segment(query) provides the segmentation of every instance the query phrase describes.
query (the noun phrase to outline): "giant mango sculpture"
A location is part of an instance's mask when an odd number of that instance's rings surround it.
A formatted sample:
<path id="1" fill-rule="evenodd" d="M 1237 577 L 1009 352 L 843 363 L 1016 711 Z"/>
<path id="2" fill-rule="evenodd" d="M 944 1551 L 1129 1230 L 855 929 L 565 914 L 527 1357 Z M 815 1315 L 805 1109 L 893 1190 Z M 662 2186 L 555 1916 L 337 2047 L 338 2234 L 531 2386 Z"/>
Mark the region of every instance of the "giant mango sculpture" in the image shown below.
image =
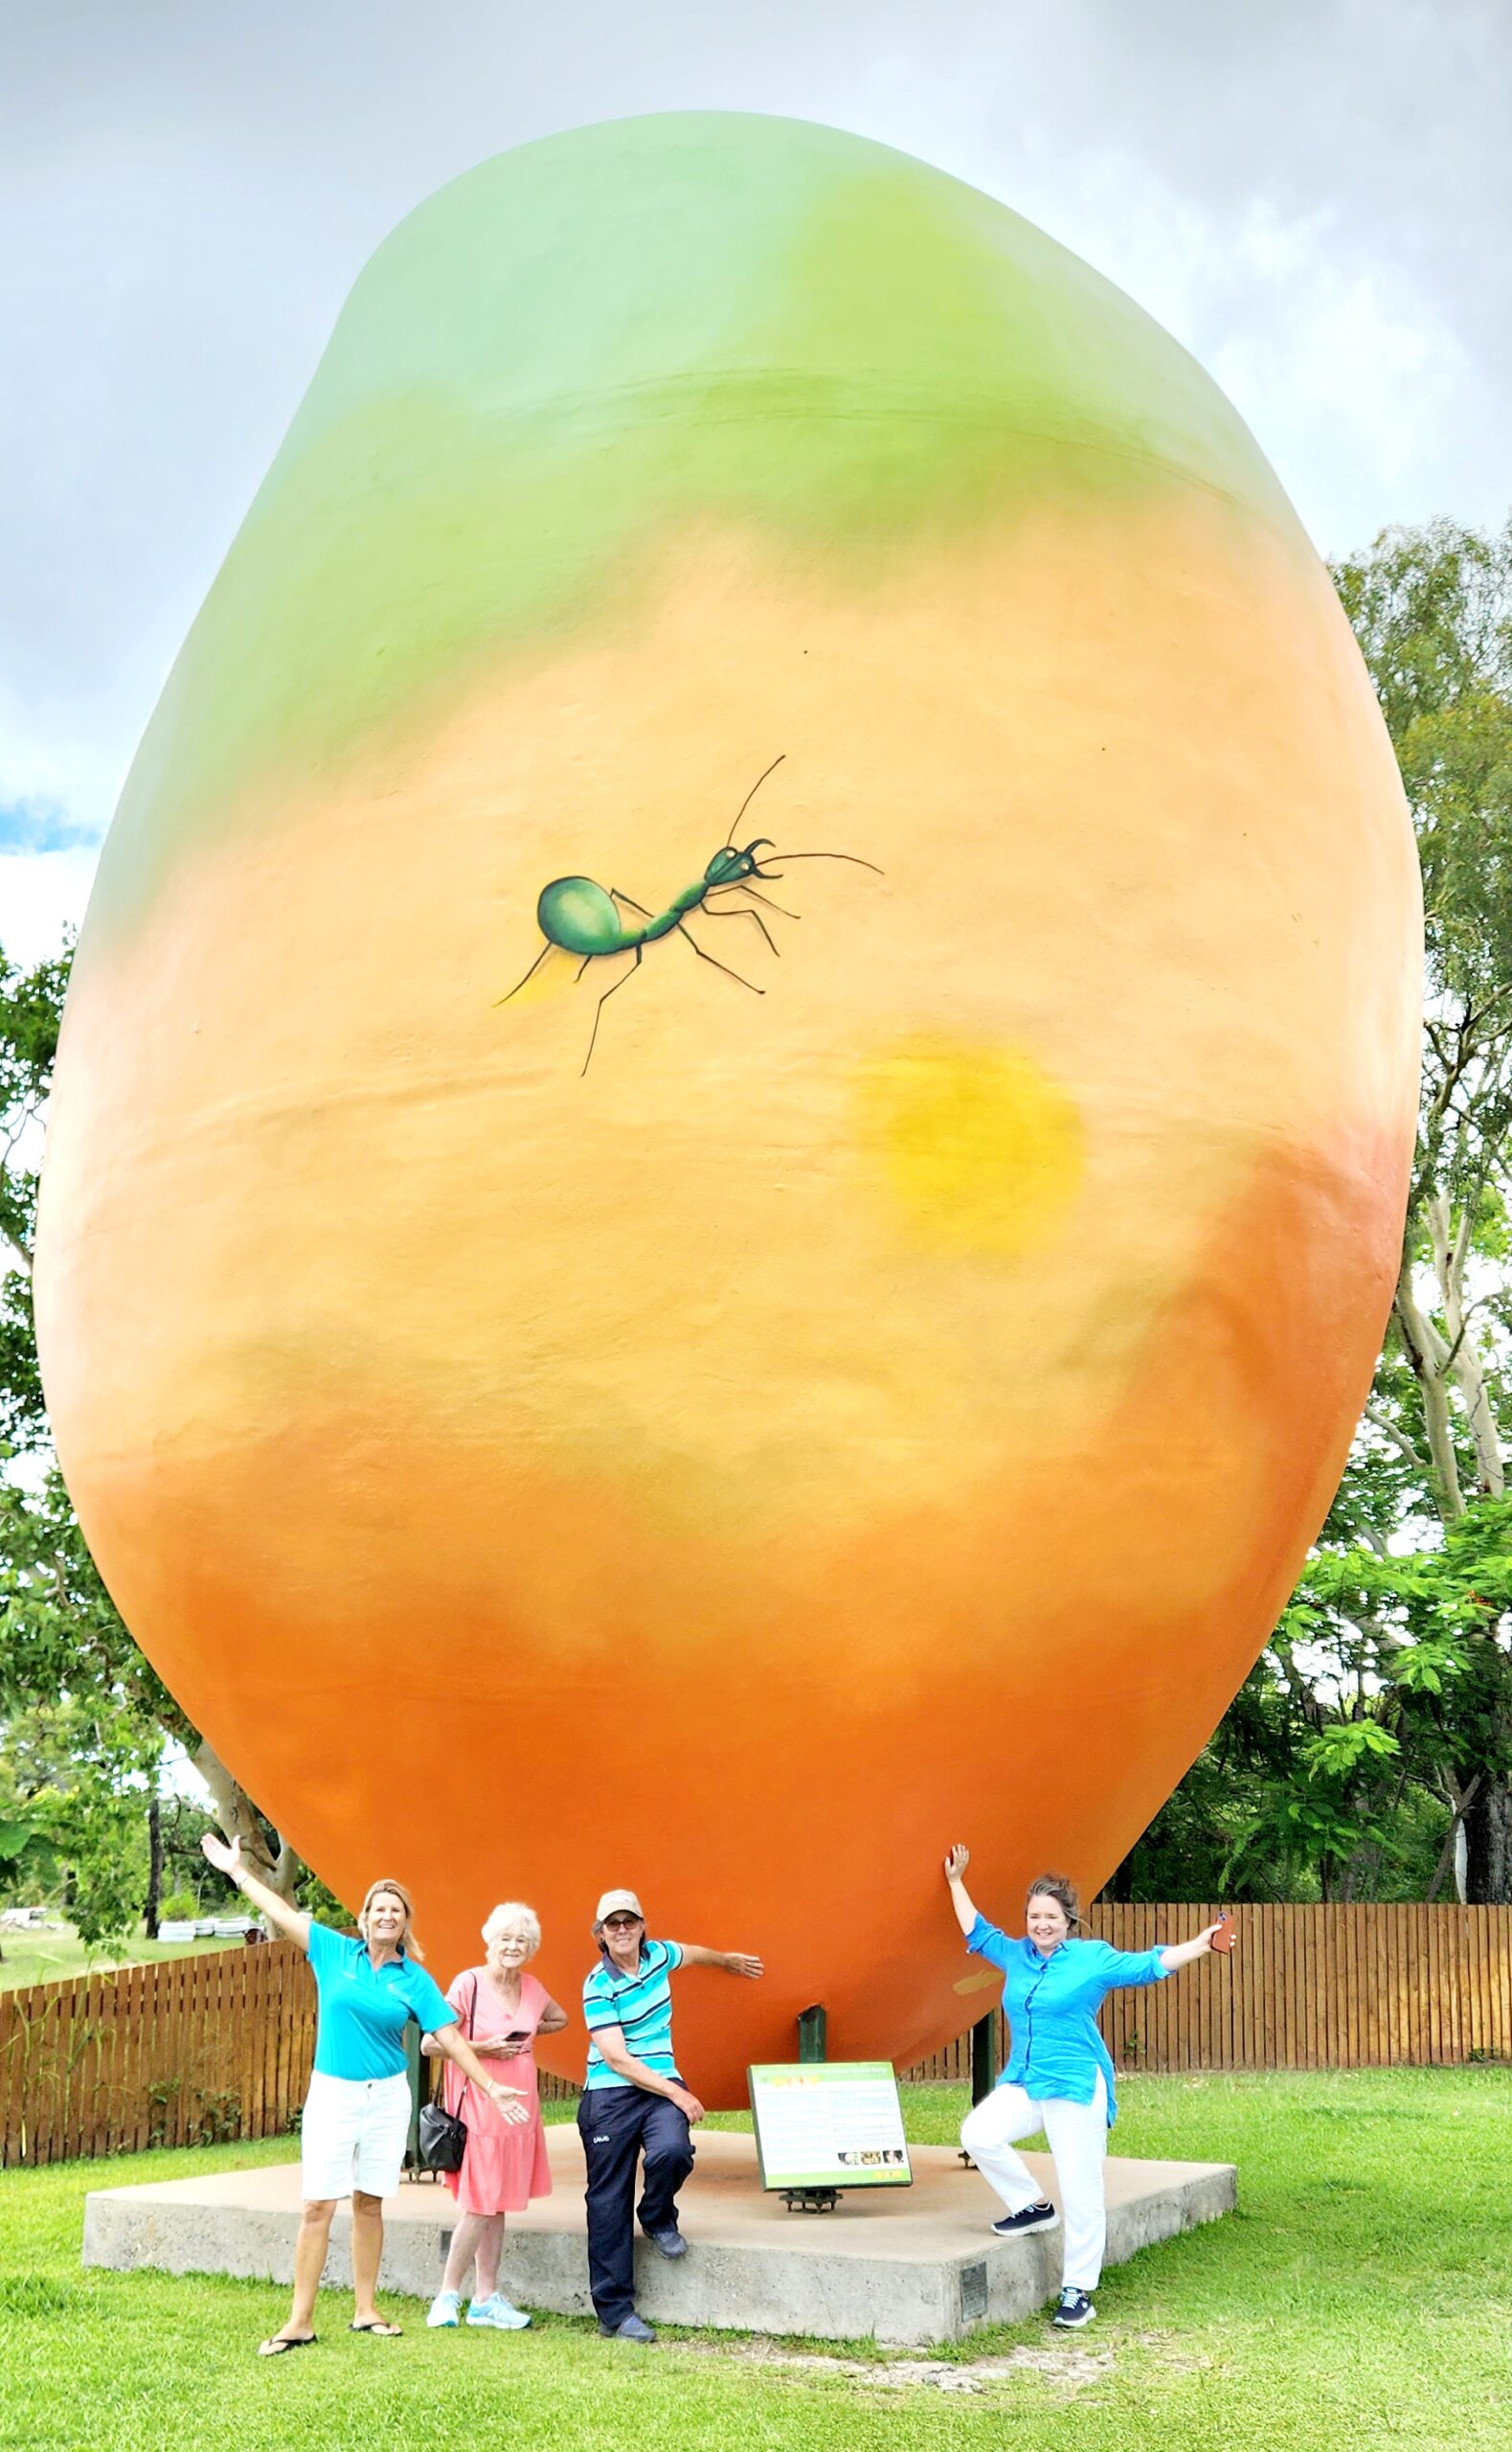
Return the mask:
<path id="1" fill-rule="evenodd" d="M 167 685 L 108 839 L 73 976 L 51 1126 L 37 1284 L 45 1378 L 61 1457 L 87 1535 L 122 1611 L 184 1707 L 297 1847 L 346 1897 L 387 1871 L 415 1884 L 432 1964 L 449 1976 L 500 1895 L 539 1904 L 549 1982 L 573 1996 L 600 1885 L 638 1885 L 656 1929 L 766 1955 L 760 1988 L 687 1978 L 679 2016 L 686 2073 L 712 2101 L 738 2099 L 743 2063 L 790 2052 L 798 2009 L 824 2002 L 833 2054 L 911 2059 L 980 2012 L 937 1872 L 955 1836 L 975 1843 L 979 1893 L 1007 1915 L 1035 1869 L 1105 1878 L 1204 1742 L 1267 1635 L 1332 1491 L 1369 1376 L 1396 1264 L 1414 1104 L 1418 902 L 1411 837 L 1382 722 L 1326 575 L 1247 431 L 1200 369 L 1125 297 L 1001 204 L 870 142 L 780 120 L 694 114 L 607 125 L 506 153 L 414 212 L 368 267 Z"/>

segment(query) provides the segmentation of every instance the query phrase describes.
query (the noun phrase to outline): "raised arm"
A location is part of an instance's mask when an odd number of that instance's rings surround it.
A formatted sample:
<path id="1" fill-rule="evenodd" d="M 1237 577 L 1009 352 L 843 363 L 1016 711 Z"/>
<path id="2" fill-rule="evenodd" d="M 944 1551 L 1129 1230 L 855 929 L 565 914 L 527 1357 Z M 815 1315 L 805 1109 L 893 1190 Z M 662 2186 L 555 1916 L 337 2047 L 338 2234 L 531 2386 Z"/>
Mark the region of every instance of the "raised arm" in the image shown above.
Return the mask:
<path id="1" fill-rule="evenodd" d="M 1162 1948 L 1158 1955 L 1167 1973 L 1174 1972 L 1210 1951 L 1212 1936 L 1221 1930 L 1221 1918 L 1184 1943 Z"/>
<path id="2" fill-rule="evenodd" d="M 761 1958 L 748 1954 L 719 1951 L 698 1945 L 682 1944 L 682 1962 L 684 1965 L 712 1967 L 732 1975 L 751 1980 L 760 1979 L 764 1971 Z"/>
<path id="3" fill-rule="evenodd" d="M 969 1861 L 969 1849 L 959 1843 L 953 1847 L 944 1862 L 944 1873 L 950 1892 L 952 1904 L 963 1936 L 969 1937 L 978 1919 L 978 1911 L 965 1888 L 963 1874 Z"/>
<path id="4" fill-rule="evenodd" d="M 203 1833 L 200 1846 L 207 1860 L 240 1891 L 270 1922 L 307 1952 L 311 1918 L 293 1906 L 259 1877 L 243 1861 L 240 1838 L 229 1843 L 215 1833 Z"/>

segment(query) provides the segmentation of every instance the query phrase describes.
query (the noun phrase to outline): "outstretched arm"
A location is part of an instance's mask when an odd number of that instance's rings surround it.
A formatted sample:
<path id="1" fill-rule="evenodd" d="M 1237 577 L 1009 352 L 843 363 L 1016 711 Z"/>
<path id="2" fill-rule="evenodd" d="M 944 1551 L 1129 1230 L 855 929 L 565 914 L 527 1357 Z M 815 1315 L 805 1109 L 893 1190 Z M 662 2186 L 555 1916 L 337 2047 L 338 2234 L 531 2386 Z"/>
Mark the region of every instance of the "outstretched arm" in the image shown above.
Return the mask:
<path id="1" fill-rule="evenodd" d="M 215 1833 L 203 1833 L 200 1846 L 207 1860 L 240 1891 L 273 1925 L 307 1951 L 311 1919 L 308 1914 L 299 1911 L 264 1882 L 243 1861 L 240 1838 L 229 1843 Z"/>
<path id="2" fill-rule="evenodd" d="M 425 2040 L 434 2045 L 436 2053 L 456 2064 L 493 2102 L 506 2122 L 512 2124 L 522 2123 L 529 2117 L 522 2090 L 506 2085 L 490 2076 L 471 2045 L 463 2035 L 459 2026 L 451 2024 L 433 2032 Z"/>
<path id="3" fill-rule="evenodd" d="M 978 1911 L 964 1886 L 963 1873 L 969 1862 L 969 1850 L 959 1842 L 951 1850 L 944 1862 L 944 1873 L 949 1886 L 952 1903 L 963 1936 L 969 1937 L 978 1920 Z"/>
<path id="4" fill-rule="evenodd" d="M 1162 1948 L 1158 1955 L 1167 1973 L 1174 1972 L 1210 1951 L 1213 1937 L 1221 1928 L 1221 1918 L 1184 1943 Z"/>
<path id="5" fill-rule="evenodd" d="M 708 1966 L 749 1980 L 760 1979 L 764 1970 L 761 1959 L 749 1954 L 720 1951 L 697 1945 L 682 1944 L 682 1954 L 684 1965 Z"/>

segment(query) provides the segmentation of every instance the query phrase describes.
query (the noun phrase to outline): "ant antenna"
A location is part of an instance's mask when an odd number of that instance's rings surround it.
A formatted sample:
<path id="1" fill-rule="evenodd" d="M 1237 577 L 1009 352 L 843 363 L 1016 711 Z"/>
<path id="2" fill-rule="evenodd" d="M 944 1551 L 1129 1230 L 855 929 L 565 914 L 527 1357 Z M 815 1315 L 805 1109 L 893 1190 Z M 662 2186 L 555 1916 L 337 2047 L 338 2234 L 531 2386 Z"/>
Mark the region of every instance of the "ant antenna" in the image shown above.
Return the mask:
<path id="1" fill-rule="evenodd" d="M 775 851 L 774 855 L 787 859 L 800 858 L 822 858 L 844 861 L 849 864 L 863 866 L 879 875 L 887 874 L 879 866 L 858 856 L 825 851 L 810 851 L 800 853 Z M 757 869 L 756 874 L 770 874 Z"/>
<path id="2" fill-rule="evenodd" d="M 756 780 L 747 794 L 733 823 L 724 849 L 733 846 L 735 833 L 747 807 L 761 784 L 779 763 L 784 762 L 785 753 L 781 753 Z"/>

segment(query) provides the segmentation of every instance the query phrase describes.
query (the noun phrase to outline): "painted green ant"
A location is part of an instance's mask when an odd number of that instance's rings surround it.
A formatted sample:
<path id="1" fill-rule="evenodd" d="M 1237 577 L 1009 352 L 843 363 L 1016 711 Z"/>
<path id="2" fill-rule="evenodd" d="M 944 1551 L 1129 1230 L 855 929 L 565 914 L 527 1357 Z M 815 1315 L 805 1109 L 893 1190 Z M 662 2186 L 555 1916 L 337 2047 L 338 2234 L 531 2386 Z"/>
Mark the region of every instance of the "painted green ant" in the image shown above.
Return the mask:
<path id="1" fill-rule="evenodd" d="M 538 898 L 536 920 L 547 942 L 526 974 L 496 1005 L 501 1005 L 519 992 L 554 947 L 581 957 L 579 982 L 592 962 L 633 950 L 635 965 L 599 996 L 581 1078 L 590 1065 L 604 1003 L 641 967 L 644 946 L 675 932 L 684 937 L 700 958 L 757 995 L 766 992 L 701 947 L 685 923 L 695 910 L 705 918 L 750 917 L 775 956 L 780 952 L 759 914 L 746 902 L 729 910 L 711 910 L 711 899 L 737 891 L 784 918 L 800 918 L 756 892 L 749 880 L 779 881 L 784 873 L 760 867 L 757 855 L 764 847 L 784 859 L 837 859 L 885 874 L 874 864 L 850 854 L 812 851 L 780 854 L 771 838 L 756 838 L 741 851 L 734 848 L 733 835 L 754 796 L 786 754 L 773 761 L 747 793 L 724 844 L 710 861 L 701 878 L 682 890 L 663 912 L 654 915 L 624 893 L 578 875 L 559 877 L 545 885 Z M 641 925 L 622 925 L 618 904 L 640 915 Z"/>

